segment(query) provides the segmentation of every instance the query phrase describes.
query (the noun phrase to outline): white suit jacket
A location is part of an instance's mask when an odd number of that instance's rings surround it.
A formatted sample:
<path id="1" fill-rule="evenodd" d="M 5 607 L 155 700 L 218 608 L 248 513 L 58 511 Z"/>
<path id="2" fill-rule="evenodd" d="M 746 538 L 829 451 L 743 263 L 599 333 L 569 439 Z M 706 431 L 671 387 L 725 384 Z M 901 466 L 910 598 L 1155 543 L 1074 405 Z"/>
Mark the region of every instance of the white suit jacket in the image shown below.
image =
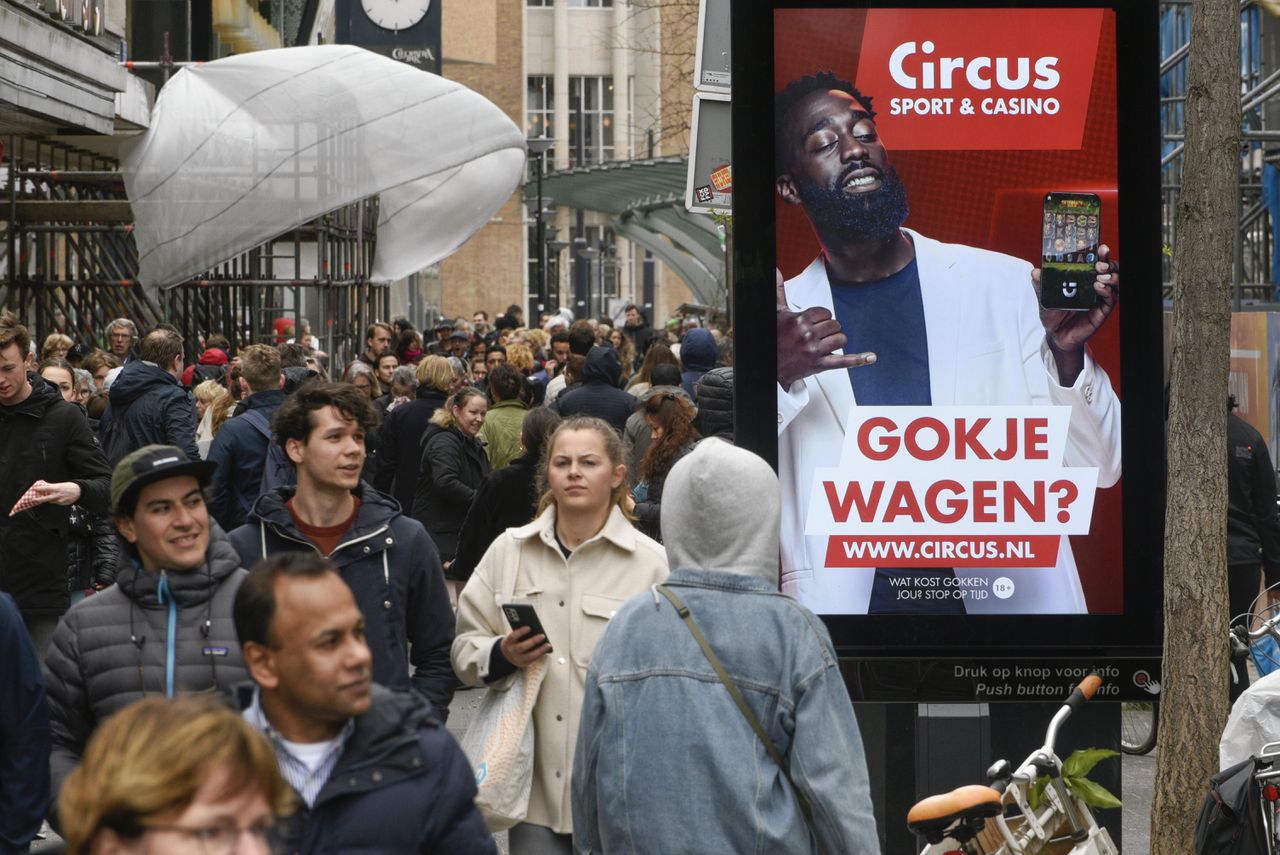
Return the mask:
<path id="1" fill-rule="evenodd" d="M 1066 405 L 1072 408 L 1064 465 L 1098 467 L 1098 488 L 1113 486 L 1121 474 L 1121 412 L 1106 373 L 1086 354 L 1085 367 L 1070 389 L 1058 384 L 1055 364 L 1046 344 L 1028 263 L 999 253 L 931 240 L 908 230 L 915 246 L 927 334 L 931 400 L 933 405 Z M 779 479 L 782 492 L 782 587 L 810 608 L 822 614 L 866 614 L 874 573 L 869 569 L 823 570 L 827 537 L 803 535 L 815 469 L 838 465 L 849 411 L 856 403 L 847 368 L 811 375 L 778 392 Z M 1083 613 L 1087 610 L 1068 539 L 1063 536 L 1055 568 L 956 568 L 957 577 L 1009 577 L 1016 586 L 1011 598 L 966 602 L 968 613 Z M 822 256 L 785 285 L 788 304 L 794 312 L 820 305 L 834 313 L 833 299 Z"/>

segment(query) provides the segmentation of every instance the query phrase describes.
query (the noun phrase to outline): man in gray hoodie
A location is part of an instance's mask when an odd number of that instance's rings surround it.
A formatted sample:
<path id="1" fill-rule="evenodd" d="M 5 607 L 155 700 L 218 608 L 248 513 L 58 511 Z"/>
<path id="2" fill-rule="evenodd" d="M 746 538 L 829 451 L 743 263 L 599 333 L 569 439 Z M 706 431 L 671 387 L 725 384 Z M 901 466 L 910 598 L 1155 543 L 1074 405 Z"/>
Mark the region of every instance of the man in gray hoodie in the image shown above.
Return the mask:
<path id="1" fill-rule="evenodd" d="M 879 848 L 859 730 L 827 629 L 813 613 L 778 591 L 779 493 L 776 475 L 761 458 L 718 440 L 705 440 L 670 470 L 660 517 L 672 573 L 665 585 L 626 603 L 611 620 L 594 653 L 588 673 L 573 772 L 574 845 L 577 853 L 687 851 L 693 839 L 699 851 L 876 854 Z M 687 611 L 772 744 L 772 749 L 758 736 L 687 625 L 681 611 Z"/>

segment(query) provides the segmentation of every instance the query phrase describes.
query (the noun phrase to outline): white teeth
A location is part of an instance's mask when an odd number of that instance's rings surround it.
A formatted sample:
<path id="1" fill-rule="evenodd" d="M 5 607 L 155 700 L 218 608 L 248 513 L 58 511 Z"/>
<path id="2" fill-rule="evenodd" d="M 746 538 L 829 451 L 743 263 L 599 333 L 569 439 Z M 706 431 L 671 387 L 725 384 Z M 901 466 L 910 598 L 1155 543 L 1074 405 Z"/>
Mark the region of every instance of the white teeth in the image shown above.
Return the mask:
<path id="1" fill-rule="evenodd" d="M 875 176 L 864 176 L 852 178 L 845 183 L 845 187 L 853 187 L 866 186 L 874 183 L 876 179 Z"/>

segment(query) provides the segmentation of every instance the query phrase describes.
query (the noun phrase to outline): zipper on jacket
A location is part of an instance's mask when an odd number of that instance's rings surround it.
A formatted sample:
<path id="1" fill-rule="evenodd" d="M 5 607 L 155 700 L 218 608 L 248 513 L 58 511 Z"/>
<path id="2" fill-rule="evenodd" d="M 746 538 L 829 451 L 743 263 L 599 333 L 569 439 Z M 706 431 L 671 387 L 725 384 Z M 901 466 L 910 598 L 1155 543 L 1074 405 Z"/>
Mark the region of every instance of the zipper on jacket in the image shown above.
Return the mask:
<path id="1" fill-rule="evenodd" d="M 176 645 L 177 613 L 177 605 L 168 581 L 167 571 L 161 570 L 157 593 L 160 604 L 168 604 L 168 627 L 166 645 L 166 662 L 165 666 L 166 682 L 166 697 L 170 698 L 174 697 Z"/>
<path id="2" fill-rule="evenodd" d="M 383 525 L 382 527 L 362 537 L 339 544 L 327 557 L 331 557 L 340 550 L 349 546 L 361 543 L 389 530 L 389 525 Z M 319 554 L 319 550 L 308 540 L 296 538 L 271 522 L 273 532 L 284 539 L 307 546 Z M 263 540 L 262 557 L 267 558 L 264 536 Z M 264 521 L 264 526 L 269 524 Z"/>

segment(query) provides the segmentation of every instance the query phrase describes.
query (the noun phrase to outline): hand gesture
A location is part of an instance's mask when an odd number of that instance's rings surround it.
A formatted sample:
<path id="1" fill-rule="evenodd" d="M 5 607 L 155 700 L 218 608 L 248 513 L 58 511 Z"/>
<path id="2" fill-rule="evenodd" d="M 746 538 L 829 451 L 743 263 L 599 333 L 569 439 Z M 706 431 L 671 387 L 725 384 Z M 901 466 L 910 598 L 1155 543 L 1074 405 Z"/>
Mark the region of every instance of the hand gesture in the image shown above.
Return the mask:
<path id="1" fill-rule="evenodd" d="M 827 370 L 842 369 L 872 364 L 876 361 L 875 353 L 834 354 L 836 350 L 844 348 L 848 338 L 842 333 L 840 324 L 826 308 L 812 307 L 799 312 L 792 312 L 788 305 L 781 271 L 776 271 L 776 287 L 778 382 L 786 390 L 799 379 Z"/>
<path id="2" fill-rule="evenodd" d="M 1040 308 L 1040 320 L 1045 329 L 1046 340 L 1058 366 L 1060 383 L 1065 386 L 1073 385 L 1083 366 L 1083 349 L 1088 340 L 1101 326 L 1118 302 L 1120 277 L 1118 263 L 1109 258 L 1109 248 L 1106 244 L 1099 246 L 1095 270 L 1097 275 L 1093 287 L 1099 298 L 1098 305 L 1087 311 L 1069 311 Z M 1032 272 L 1033 287 L 1038 299 L 1040 295 L 1041 281 L 1040 270 L 1035 268 Z"/>
<path id="3" fill-rule="evenodd" d="M 38 480 L 28 489 L 10 511 L 9 516 L 13 516 L 19 513 L 42 504 L 50 503 L 63 506 L 70 506 L 81 498 L 81 487 L 73 482 L 66 482 L 50 483 L 43 480 Z"/>
<path id="4" fill-rule="evenodd" d="M 532 632 L 530 626 L 522 626 L 505 635 L 500 642 L 500 652 L 507 661 L 520 668 L 525 668 L 540 658 L 550 653 L 552 649 L 543 634 L 536 635 L 531 638 L 526 637 Z"/>

